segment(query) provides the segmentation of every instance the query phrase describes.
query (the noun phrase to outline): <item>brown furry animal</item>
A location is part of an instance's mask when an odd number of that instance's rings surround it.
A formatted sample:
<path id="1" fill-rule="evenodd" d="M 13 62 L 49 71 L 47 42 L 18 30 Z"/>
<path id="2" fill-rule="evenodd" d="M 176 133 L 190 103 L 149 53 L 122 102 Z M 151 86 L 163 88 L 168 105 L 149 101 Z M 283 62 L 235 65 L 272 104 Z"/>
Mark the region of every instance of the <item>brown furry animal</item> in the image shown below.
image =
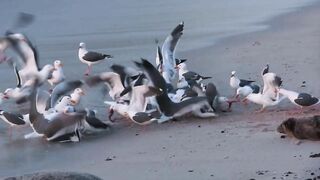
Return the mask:
<path id="1" fill-rule="evenodd" d="M 280 133 L 286 134 L 289 136 L 294 137 L 298 139 L 305 139 L 317 141 L 320 140 L 320 115 L 316 115 L 312 117 L 296 118 L 290 118 L 282 122 L 276 130 Z"/>

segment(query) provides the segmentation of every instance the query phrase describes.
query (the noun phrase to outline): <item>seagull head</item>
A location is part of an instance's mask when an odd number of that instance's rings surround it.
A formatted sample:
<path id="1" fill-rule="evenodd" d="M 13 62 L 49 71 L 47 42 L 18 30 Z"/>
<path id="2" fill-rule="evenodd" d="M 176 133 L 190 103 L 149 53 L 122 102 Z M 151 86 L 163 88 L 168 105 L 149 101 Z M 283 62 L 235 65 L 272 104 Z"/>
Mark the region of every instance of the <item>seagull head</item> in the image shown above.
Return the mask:
<path id="1" fill-rule="evenodd" d="M 86 48 L 86 44 L 83 42 L 82 41 L 79 45 L 79 48 Z"/>
<path id="2" fill-rule="evenodd" d="M 56 69 L 63 66 L 62 62 L 59 60 L 55 60 L 54 63 L 54 68 Z"/>
<path id="3" fill-rule="evenodd" d="M 22 41 L 26 41 L 26 37 L 22 34 L 18 33 L 12 33 L 14 34 L 9 34 L 8 37 Z"/>
<path id="4" fill-rule="evenodd" d="M 235 76 L 236 72 L 237 71 L 232 71 L 231 73 L 231 77 Z"/>
<path id="5" fill-rule="evenodd" d="M 85 95 L 84 91 L 80 88 L 76 88 L 74 91 L 74 93 L 81 95 Z"/>

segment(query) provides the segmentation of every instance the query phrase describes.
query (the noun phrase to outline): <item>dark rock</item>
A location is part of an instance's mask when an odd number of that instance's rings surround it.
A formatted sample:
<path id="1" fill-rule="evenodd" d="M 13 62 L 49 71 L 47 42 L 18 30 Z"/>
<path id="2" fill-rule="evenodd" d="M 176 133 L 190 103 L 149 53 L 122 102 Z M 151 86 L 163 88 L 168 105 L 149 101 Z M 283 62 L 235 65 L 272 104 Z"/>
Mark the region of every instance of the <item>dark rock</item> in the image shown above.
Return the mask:
<path id="1" fill-rule="evenodd" d="M 5 180 L 102 180 L 102 179 L 96 176 L 86 173 L 68 172 L 36 172 L 38 173 L 27 174 L 19 176 L 9 177 L 3 179 Z"/>
<path id="2" fill-rule="evenodd" d="M 105 159 L 105 161 L 112 161 L 113 159 L 108 157 L 108 158 Z"/>
<path id="3" fill-rule="evenodd" d="M 313 154 L 308 157 L 312 158 L 315 158 L 320 157 L 320 153 L 315 153 L 317 154 Z"/>
<path id="4" fill-rule="evenodd" d="M 188 170 L 188 172 L 195 172 L 192 170 Z"/>

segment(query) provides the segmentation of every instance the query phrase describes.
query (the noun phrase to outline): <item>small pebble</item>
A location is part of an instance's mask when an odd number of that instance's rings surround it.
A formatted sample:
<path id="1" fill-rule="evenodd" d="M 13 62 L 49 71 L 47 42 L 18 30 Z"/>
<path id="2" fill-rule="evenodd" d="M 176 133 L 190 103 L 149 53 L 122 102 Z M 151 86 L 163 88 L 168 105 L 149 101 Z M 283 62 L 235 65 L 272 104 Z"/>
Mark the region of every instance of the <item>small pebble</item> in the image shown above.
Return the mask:
<path id="1" fill-rule="evenodd" d="M 112 159 L 110 158 L 106 158 L 105 161 L 112 161 Z"/>
<path id="2" fill-rule="evenodd" d="M 223 131 L 222 129 L 221 133 L 225 133 L 224 129 Z"/>
<path id="3" fill-rule="evenodd" d="M 193 170 L 188 170 L 188 172 L 193 172 Z"/>

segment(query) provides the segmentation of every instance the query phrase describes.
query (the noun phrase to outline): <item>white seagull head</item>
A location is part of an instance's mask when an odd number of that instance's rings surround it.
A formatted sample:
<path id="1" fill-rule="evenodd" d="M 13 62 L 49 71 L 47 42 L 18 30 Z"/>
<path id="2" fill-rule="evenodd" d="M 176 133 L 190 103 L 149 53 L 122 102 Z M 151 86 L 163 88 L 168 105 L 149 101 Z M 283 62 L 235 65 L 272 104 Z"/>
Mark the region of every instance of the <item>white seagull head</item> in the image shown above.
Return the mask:
<path id="1" fill-rule="evenodd" d="M 59 60 L 55 60 L 54 63 L 54 68 L 58 68 L 63 66 L 62 62 Z"/>
<path id="2" fill-rule="evenodd" d="M 85 95 L 84 91 L 80 88 L 76 88 L 74 91 L 75 94 L 84 95 Z"/>
<path id="3" fill-rule="evenodd" d="M 86 48 L 86 44 L 83 42 L 82 41 L 79 45 L 79 48 Z"/>

